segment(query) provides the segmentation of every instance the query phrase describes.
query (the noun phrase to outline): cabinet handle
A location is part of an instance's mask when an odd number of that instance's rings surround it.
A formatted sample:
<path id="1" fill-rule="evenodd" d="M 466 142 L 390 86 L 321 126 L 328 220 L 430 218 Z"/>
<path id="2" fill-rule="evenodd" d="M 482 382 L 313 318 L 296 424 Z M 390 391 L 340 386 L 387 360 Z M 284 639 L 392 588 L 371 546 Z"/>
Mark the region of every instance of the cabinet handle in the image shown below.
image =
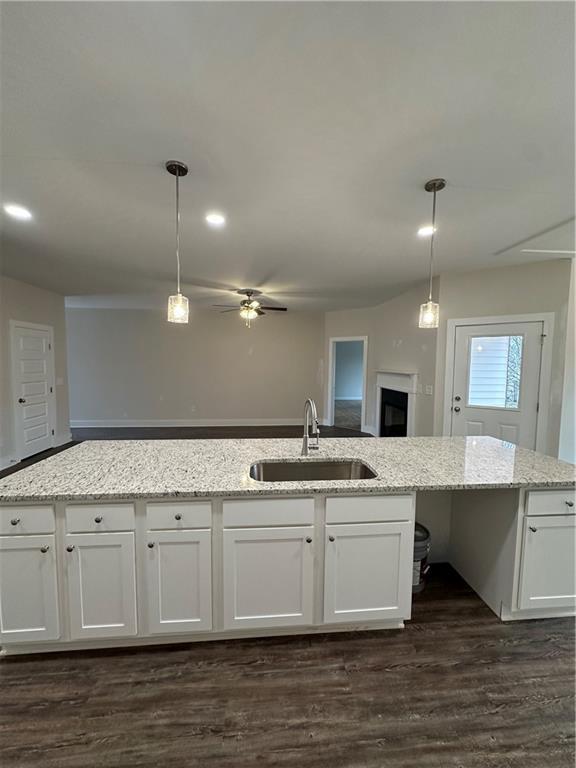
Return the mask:
<path id="1" fill-rule="evenodd" d="M 175 514 L 175 519 L 176 521 L 180 521 L 182 519 L 182 515 L 180 513 L 176 513 L 178 514 Z"/>
<path id="2" fill-rule="evenodd" d="M 307 543 L 312 543 L 312 539 L 311 537 L 307 537 L 306 540 Z"/>
<path id="3" fill-rule="evenodd" d="M 15 526 L 19 524 L 21 522 L 20 518 L 14 518 L 10 520 L 11 525 Z"/>
<path id="4" fill-rule="evenodd" d="M 74 549 L 75 548 L 74 545 L 68 545 L 66 548 L 67 552 L 72 552 Z"/>
<path id="5" fill-rule="evenodd" d="M 330 542 L 334 542 L 335 541 L 335 537 L 331 535 L 328 537 Z"/>
<path id="6" fill-rule="evenodd" d="M 102 516 L 98 516 L 94 518 L 94 522 L 98 524 L 103 522 L 103 518 Z"/>
<path id="7" fill-rule="evenodd" d="M 50 546 L 46 545 L 40 548 L 41 553 L 46 553 L 49 551 L 49 547 Z"/>
<path id="8" fill-rule="evenodd" d="M 154 542 L 148 542 L 147 547 L 151 549 L 154 548 Z"/>
<path id="9" fill-rule="evenodd" d="M 566 500 L 565 503 L 568 507 L 572 508 L 574 506 L 574 502 L 569 500 Z"/>
<path id="10" fill-rule="evenodd" d="M 529 530 L 534 533 L 537 532 L 537 528 L 532 526 L 529 526 Z"/>

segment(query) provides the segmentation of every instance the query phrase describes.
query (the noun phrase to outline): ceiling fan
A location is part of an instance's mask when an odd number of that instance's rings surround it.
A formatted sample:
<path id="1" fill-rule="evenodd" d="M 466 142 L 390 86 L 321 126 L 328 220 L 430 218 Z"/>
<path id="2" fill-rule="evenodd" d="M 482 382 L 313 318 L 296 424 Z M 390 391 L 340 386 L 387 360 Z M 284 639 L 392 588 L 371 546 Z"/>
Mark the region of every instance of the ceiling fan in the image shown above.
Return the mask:
<path id="1" fill-rule="evenodd" d="M 266 311 L 277 311 L 286 312 L 288 308 L 277 306 L 264 306 L 256 297 L 263 295 L 260 291 L 253 289 L 242 289 L 235 291 L 238 295 L 247 297 L 240 301 L 239 306 L 219 304 L 212 305 L 213 307 L 222 308 L 221 312 L 239 312 L 240 316 L 244 319 L 247 327 L 251 328 L 251 321 L 261 316 L 266 314 Z"/>

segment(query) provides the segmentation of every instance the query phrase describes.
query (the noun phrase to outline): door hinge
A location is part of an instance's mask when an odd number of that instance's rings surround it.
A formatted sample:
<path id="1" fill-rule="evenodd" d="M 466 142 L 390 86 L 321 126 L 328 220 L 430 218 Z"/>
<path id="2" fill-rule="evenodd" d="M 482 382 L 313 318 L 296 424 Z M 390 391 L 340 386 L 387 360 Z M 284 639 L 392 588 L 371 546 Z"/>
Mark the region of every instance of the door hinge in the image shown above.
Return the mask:
<path id="1" fill-rule="evenodd" d="M 541 345 L 543 345 L 546 338 L 547 338 L 547 334 L 541 334 L 540 337 L 540 341 Z"/>
<path id="2" fill-rule="evenodd" d="M 52 435 L 56 434 L 55 433 L 54 429 L 52 429 L 51 432 Z"/>
<path id="3" fill-rule="evenodd" d="M 536 411 L 538 414 L 539 410 L 539 402 L 537 402 L 536 407 Z"/>
<path id="4" fill-rule="evenodd" d="M 53 393 L 53 388 L 54 387 L 50 386 L 50 393 Z"/>
<path id="5" fill-rule="evenodd" d="M 48 344 L 48 349 L 51 350 L 52 348 L 51 343 Z"/>

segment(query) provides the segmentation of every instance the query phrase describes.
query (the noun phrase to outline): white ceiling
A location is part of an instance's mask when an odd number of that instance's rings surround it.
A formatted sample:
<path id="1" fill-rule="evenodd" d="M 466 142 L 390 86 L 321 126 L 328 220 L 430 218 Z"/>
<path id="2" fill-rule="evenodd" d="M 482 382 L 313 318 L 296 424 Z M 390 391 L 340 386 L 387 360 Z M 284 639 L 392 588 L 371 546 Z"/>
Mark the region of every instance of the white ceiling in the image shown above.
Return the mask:
<path id="1" fill-rule="evenodd" d="M 162 168 L 167 158 L 187 161 L 192 172 L 182 183 L 184 290 L 200 302 L 223 298 L 216 288 L 260 287 L 290 306 L 346 307 L 373 304 L 426 277 L 428 242 L 416 238 L 415 230 L 430 219 L 431 196 L 422 190 L 426 178 L 445 176 L 449 186 L 439 195 L 438 271 L 463 270 L 547 258 L 521 252 L 535 236 L 540 247 L 574 249 L 573 225 L 560 226 L 574 216 L 574 5 L 563 2 L 497 3 L 438 2 L 376 3 L 2 3 L 2 200 L 26 205 L 35 213 L 32 224 L 3 220 L 4 272 L 67 294 L 163 295 L 174 287 L 173 180 Z M 207 229 L 202 216 L 211 207 L 227 212 L 230 224 L 223 232 Z"/>

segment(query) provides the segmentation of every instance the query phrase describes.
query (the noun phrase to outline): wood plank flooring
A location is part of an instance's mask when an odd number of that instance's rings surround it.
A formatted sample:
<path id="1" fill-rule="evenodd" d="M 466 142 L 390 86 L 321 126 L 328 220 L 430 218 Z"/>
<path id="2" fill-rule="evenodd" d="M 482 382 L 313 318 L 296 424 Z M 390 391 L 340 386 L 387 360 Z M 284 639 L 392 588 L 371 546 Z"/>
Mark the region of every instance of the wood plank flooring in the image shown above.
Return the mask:
<path id="1" fill-rule="evenodd" d="M 574 768 L 574 622 L 569 618 L 502 624 L 448 566 L 433 566 L 430 586 L 414 600 L 414 617 L 405 630 L 196 644 L 178 647 L 5 659 L 0 664 L 0 765 L 4 768 L 182 768 L 502 768 Z"/>

